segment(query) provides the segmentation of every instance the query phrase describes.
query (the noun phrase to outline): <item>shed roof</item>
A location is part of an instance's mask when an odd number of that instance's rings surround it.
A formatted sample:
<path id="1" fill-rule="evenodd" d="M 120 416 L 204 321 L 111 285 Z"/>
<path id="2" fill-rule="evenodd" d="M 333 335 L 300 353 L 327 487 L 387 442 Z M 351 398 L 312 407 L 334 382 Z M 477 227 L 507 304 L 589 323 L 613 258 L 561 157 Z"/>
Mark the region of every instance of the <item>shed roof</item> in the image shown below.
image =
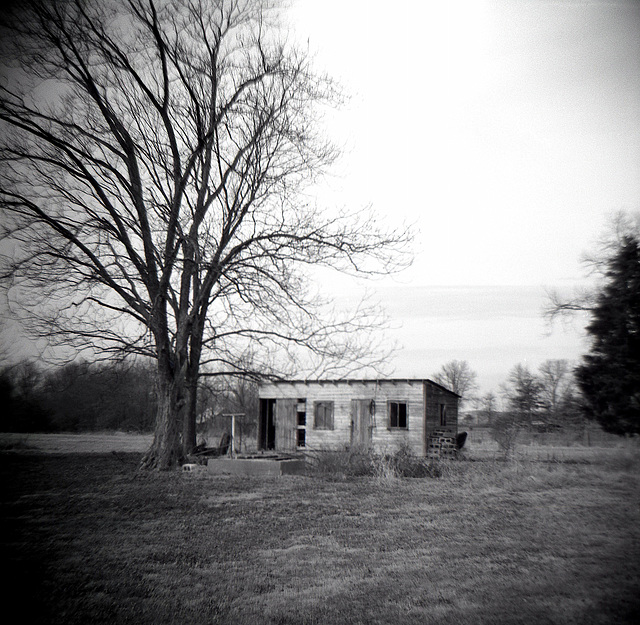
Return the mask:
<path id="1" fill-rule="evenodd" d="M 387 385 L 410 384 L 422 384 L 427 383 L 436 387 L 443 391 L 460 398 L 460 395 L 429 379 L 423 378 L 384 378 L 380 379 L 285 379 L 271 380 L 267 382 L 261 383 L 261 385 L 268 384 L 280 385 L 289 384 L 297 384 L 340 385 L 366 384 Z"/>

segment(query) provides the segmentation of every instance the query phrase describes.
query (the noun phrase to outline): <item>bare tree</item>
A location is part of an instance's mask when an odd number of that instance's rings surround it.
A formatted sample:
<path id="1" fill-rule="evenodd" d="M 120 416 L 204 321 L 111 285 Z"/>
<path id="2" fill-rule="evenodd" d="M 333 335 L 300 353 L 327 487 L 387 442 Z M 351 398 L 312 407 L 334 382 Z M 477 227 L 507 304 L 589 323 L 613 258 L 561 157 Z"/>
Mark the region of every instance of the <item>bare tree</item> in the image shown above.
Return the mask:
<path id="1" fill-rule="evenodd" d="M 497 398 L 493 391 L 490 391 L 478 399 L 477 405 L 481 415 L 487 425 L 491 425 L 497 412 Z"/>
<path id="2" fill-rule="evenodd" d="M 4 70 L 0 87 L 0 199 L 5 237 L 13 241 L 3 274 L 40 327 L 50 340 L 84 349 L 141 354 L 156 359 L 158 407 L 154 441 L 142 465 L 166 469 L 195 446 L 195 420 L 198 380 L 203 373 L 275 374 L 298 367 L 360 367 L 373 346 L 359 334 L 381 322 L 377 311 L 363 306 L 346 318 L 324 317 L 319 300 L 307 284 L 305 268 L 321 265 L 359 274 L 389 273 L 406 263 L 406 231 L 380 231 L 367 211 L 320 211 L 305 194 L 333 162 L 338 153 L 323 136 L 319 124 L 322 107 L 336 105 L 341 95 L 332 80 L 313 71 L 305 52 L 283 42 L 277 27 L 277 8 L 268 0 L 104 0 L 28 0 L 19 11 L 4 18 L 1 34 Z M 252 372 L 243 370 L 247 352 L 254 352 Z"/>
<path id="3" fill-rule="evenodd" d="M 531 372 L 527 365 L 517 364 L 512 369 L 506 382 L 501 387 L 502 392 L 508 412 L 512 414 L 516 422 L 525 427 L 532 424 L 542 405 L 541 395 L 542 391 L 542 386 L 537 376 Z"/>
<path id="4" fill-rule="evenodd" d="M 493 418 L 490 425 L 490 431 L 493 438 L 497 443 L 503 454 L 504 459 L 508 460 L 512 459 L 515 453 L 522 428 L 522 423 L 518 414 L 510 411 L 500 413 Z"/>
<path id="5" fill-rule="evenodd" d="M 214 378 L 206 378 L 202 383 L 199 395 L 198 422 L 198 439 L 199 445 L 208 446 L 216 445 L 224 434 L 230 434 L 232 427 L 231 415 L 236 415 L 235 429 L 237 448 L 246 447 L 248 440 L 255 444 L 257 432 L 257 422 L 254 417 L 258 414 L 258 386 L 254 378 L 237 376 L 218 376 Z"/>
<path id="6" fill-rule="evenodd" d="M 471 394 L 478 389 L 477 381 L 477 373 L 471 369 L 467 361 L 452 360 L 442 366 L 441 370 L 433 376 L 434 381 L 456 393 L 461 397 L 461 404 L 466 400 L 470 399 Z"/>
<path id="7" fill-rule="evenodd" d="M 557 423 L 563 417 L 562 412 L 568 409 L 572 412 L 572 407 L 566 404 L 573 404 L 572 398 L 576 396 L 573 366 L 566 360 L 547 360 L 540 365 L 538 378 L 541 386 L 541 395 L 544 411 L 550 421 Z"/>
<path id="8" fill-rule="evenodd" d="M 610 261 L 620 248 L 626 236 L 631 235 L 640 239 L 640 211 L 631 212 L 623 211 L 618 211 L 611 216 L 602 234 L 594 244 L 593 249 L 582 256 L 582 262 L 586 269 L 588 274 L 594 278 L 596 283 L 592 288 L 578 288 L 571 294 L 561 293 L 555 289 L 547 292 L 548 301 L 543 311 L 544 315 L 550 323 L 559 318 L 563 319 L 570 318 L 577 313 L 591 313 L 596 305 Z"/>

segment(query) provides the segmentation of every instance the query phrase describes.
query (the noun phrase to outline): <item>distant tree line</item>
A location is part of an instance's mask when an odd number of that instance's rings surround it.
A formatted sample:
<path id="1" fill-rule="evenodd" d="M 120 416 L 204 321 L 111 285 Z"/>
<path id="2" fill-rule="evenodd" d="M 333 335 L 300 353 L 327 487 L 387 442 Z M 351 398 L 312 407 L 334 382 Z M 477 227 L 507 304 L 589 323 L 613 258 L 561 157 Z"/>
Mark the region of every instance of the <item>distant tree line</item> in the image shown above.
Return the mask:
<path id="1" fill-rule="evenodd" d="M 152 432 L 155 426 L 157 401 L 154 366 L 149 362 L 72 362 L 60 367 L 47 369 L 31 361 L 24 361 L 0 369 L 0 404 L 3 408 L 0 424 L 0 432 L 56 432 L 121 431 Z M 252 415 L 257 413 L 257 388 L 255 382 L 247 379 L 235 379 L 222 377 L 203 380 L 197 410 L 199 435 L 206 438 L 208 433 L 216 434 L 229 428 L 228 418 L 223 416 L 231 413 Z M 238 423 L 239 435 L 250 435 L 255 425 L 246 419 Z"/>
<path id="2" fill-rule="evenodd" d="M 542 430 L 547 430 L 581 424 L 583 417 L 581 411 L 581 396 L 574 373 L 575 365 L 566 360 L 548 360 L 542 363 L 537 372 L 533 372 L 526 364 L 517 364 L 511 369 L 505 382 L 500 385 L 498 394 L 490 391 L 480 396 L 476 394 L 478 387 L 476 382 L 477 374 L 471 368 L 467 362 L 454 360 L 445 364 L 434 377 L 437 382 L 459 394 L 466 404 L 475 407 L 476 412 L 487 425 L 494 425 L 498 420 L 508 418 L 520 427 Z"/>
<path id="3" fill-rule="evenodd" d="M 566 360 L 547 360 L 541 364 L 537 372 L 532 371 L 526 364 L 517 364 L 511 369 L 506 380 L 500 385 L 498 395 L 492 391 L 477 396 L 476 374 L 466 361 L 452 361 L 443 366 L 440 372 L 434 376 L 437 381 L 460 395 L 462 399 L 476 409 L 469 416 L 475 415 L 478 423 L 490 428 L 492 435 L 507 458 L 512 455 L 520 433 L 525 430 L 542 433 L 560 430 L 582 430 L 586 422 L 582 396 L 575 375 L 575 365 Z"/>
<path id="4" fill-rule="evenodd" d="M 3 431 L 17 432 L 86 431 L 106 430 L 151 431 L 154 426 L 156 399 L 153 371 L 147 363 L 103 363 L 73 362 L 54 369 L 46 369 L 30 361 L 24 361 L 0 371 L 0 385 L 3 404 L 7 407 L 3 414 L 0 427 Z"/>

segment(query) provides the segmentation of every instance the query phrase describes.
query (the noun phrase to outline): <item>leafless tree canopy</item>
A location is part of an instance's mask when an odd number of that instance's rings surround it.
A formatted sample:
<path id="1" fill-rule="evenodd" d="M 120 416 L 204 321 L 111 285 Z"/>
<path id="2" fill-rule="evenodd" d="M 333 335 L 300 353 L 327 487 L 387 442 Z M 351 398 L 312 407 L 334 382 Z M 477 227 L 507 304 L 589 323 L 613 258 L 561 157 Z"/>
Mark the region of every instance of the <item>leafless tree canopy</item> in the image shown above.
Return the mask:
<path id="1" fill-rule="evenodd" d="M 370 344 L 355 337 L 378 322 L 375 313 L 363 307 L 346 320 L 319 317 L 317 303 L 300 268 L 323 265 L 354 273 L 387 273 L 403 266 L 405 232 L 379 230 L 367 212 L 321 211 L 305 194 L 338 156 L 320 130 L 322 107 L 336 105 L 341 94 L 331 80 L 314 72 L 305 53 L 283 41 L 276 26 L 278 12 L 270 1 L 222 0 L 31 1 L 4 20 L 1 32 L 3 67 L 0 89 L 0 199 L 7 257 L 3 273 L 20 299 L 46 326 L 45 333 L 68 343 L 143 354 L 157 359 L 159 403 L 156 442 L 148 457 L 149 466 L 169 466 L 178 455 L 178 423 L 186 423 L 182 438 L 184 450 L 194 441 L 192 413 L 201 364 L 209 373 L 241 367 L 250 351 L 253 369 L 274 370 L 275 364 L 298 366 L 299 347 L 305 347 L 313 365 L 361 363 Z"/>
<path id="2" fill-rule="evenodd" d="M 573 367 L 569 361 L 562 359 L 548 360 L 541 364 L 538 377 L 541 385 L 541 396 L 545 410 L 549 417 L 555 420 L 566 398 L 574 393 L 574 386 Z"/>
<path id="3" fill-rule="evenodd" d="M 473 371 L 467 361 L 453 360 L 444 364 L 439 372 L 434 375 L 434 380 L 443 386 L 460 395 L 462 401 L 468 400 L 473 392 L 477 390 L 477 373 Z"/>

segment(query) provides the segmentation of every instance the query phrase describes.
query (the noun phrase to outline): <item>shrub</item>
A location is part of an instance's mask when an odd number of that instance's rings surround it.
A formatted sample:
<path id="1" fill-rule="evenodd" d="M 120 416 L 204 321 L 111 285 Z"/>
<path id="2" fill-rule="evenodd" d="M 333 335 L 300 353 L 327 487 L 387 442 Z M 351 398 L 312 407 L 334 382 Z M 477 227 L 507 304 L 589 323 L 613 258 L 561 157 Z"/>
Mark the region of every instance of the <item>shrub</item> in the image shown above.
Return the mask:
<path id="1" fill-rule="evenodd" d="M 388 480 L 402 478 L 409 478 L 440 477 L 443 472 L 443 465 L 439 462 L 434 462 L 415 455 L 407 444 L 400 444 L 394 452 L 377 453 L 369 449 L 349 448 L 338 451 L 322 450 L 310 453 L 309 458 L 315 472 L 325 475 L 332 475 L 346 478 L 353 477 L 374 477 L 380 480 Z"/>
<path id="2" fill-rule="evenodd" d="M 491 428 L 491 432 L 492 436 L 504 454 L 505 459 L 512 459 L 515 451 L 518 440 L 522 427 L 521 421 L 515 413 L 505 413 L 492 421 Z"/>
<path id="3" fill-rule="evenodd" d="M 415 455 L 407 443 L 401 443 L 393 453 L 389 453 L 372 456 L 372 464 L 374 468 L 374 476 L 381 478 L 409 478 L 440 477 L 442 474 L 442 463 L 438 461 L 435 462 Z"/>

